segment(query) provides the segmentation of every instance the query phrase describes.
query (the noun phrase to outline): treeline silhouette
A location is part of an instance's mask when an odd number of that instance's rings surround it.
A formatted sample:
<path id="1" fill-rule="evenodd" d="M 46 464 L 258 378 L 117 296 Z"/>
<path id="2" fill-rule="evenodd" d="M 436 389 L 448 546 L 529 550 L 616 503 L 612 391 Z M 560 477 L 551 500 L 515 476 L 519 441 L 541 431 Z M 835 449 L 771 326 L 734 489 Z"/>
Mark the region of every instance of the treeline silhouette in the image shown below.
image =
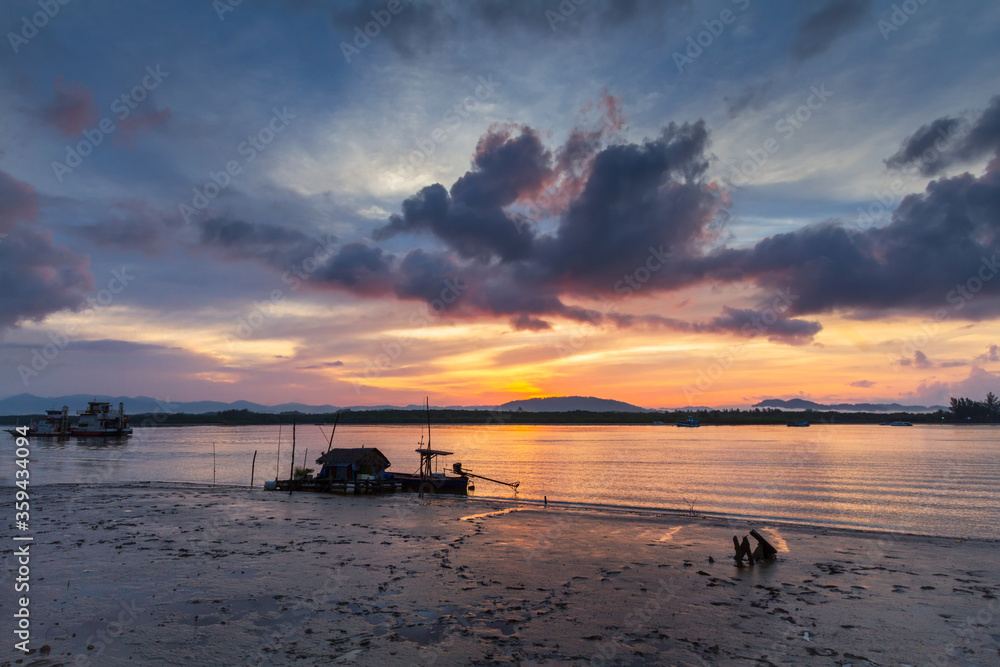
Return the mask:
<path id="1" fill-rule="evenodd" d="M 756 408 L 747 410 L 733 409 L 661 412 L 592 412 L 588 411 L 546 412 L 430 409 L 431 424 L 492 425 L 549 425 L 562 424 L 619 425 L 623 424 L 648 425 L 658 421 L 669 427 L 693 414 L 703 425 L 784 425 L 791 421 L 806 420 L 813 424 L 876 424 L 886 421 L 908 421 L 912 423 L 939 423 L 953 421 L 949 412 L 941 410 L 934 413 L 849 413 L 830 411 L 785 411 L 774 408 Z M 290 424 L 294 421 L 300 424 L 332 424 L 338 417 L 338 413 L 316 413 L 285 412 L 277 414 L 257 413 L 242 409 L 200 414 L 177 414 L 135 415 L 130 419 L 133 425 L 266 425 Z M 400 409 L 354 410 L 339 411 L 339 425 L 356 425 L 426 424 L 428 417 L 427 412 L 420 409 L 404 410 Z"/>
<path id="2" fill-rule="evenodd" d="M 777 408 L 719 409 L 688 411 L 614 412 L 571 411 L 567 412 L 545 412 L 430 409 L 431 424 L 508 425 L 557 424 L 625 424 L 648 425 L 658 421 L 670 427 L 692 415 L 704 425 L 782 425 L 803 419 L 813 424 L 878 424 L 883 422 L 904 421 L 915 423 L 1000 423 L 1000 408 L 997 397 L 990 393 L 984 402 L 965 398 L 952 398 L 950 411 L 939 410 L 932 413 L 893 413 L 814 411 L 785 411 Z M 343 410 L 338 413 L 318 413 L 285 412 L 276 414 L 252 412 L 246 409 L 234 409 L 211 413 L 142 413 L 130 416 L 134 427 L 161 425 L 272 425 L 297 423 L 302 424 L 332 424 L 339 417 L 339 424 L 362 425 L 422 424 L 428 420 L 427 412 L 420 409 Z M 0 416 L 0 424 L 28 423 L 40 419 L 42 415 Z"/>
<path id="3" fill-rule="evenodd" d="M 1000 402 L 993 393 L 989 392 L 984 401 L 978 401 L 968 398 L 951 398 L 950 411 L 954 421 L 970 423 L 1000 423 Z"/>

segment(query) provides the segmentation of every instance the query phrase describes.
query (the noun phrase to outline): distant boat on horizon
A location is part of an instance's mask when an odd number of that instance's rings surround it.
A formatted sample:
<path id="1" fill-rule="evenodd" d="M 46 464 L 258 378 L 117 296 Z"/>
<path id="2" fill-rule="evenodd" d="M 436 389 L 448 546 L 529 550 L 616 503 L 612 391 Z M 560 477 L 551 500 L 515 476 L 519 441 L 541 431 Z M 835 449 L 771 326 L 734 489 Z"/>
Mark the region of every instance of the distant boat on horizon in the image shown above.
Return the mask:
<path id="1" fill-rule="evenodd" d="M 905 421 L 887 421 L 879 424 L 885 426 L 913 426 L 913 424 L 909 422 Z"/>
<path id="2" fill-rule="evenodd" d="M 686 420 L 676 423 L 676 427 L 690 427 L 688 428 L 700 427 L 700 421 L 691 415 L 689 415 Z"/>
<path id="3" fill-rule="evenodd" d="M 806 420 L 795 420 L 787 423 L 787 427 L 809 427 L 810 423 Z"/>

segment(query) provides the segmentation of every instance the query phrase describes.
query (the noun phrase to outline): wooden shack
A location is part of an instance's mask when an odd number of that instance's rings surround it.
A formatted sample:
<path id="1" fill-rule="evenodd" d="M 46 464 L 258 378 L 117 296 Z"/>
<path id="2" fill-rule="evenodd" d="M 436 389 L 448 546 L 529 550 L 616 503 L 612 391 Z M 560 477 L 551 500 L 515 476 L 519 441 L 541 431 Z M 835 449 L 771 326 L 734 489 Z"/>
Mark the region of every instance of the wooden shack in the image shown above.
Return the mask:
<path id="1" fill-rule="evenodd" d="M 348 482 L 364 480 L 382 480 L 386 469 L 391 465 L 387 457 L 376 448 L 343 448 L 333 449 L 316 459 L 316 463 L 322 466 L 320 471 L 315 477 L 316 481 Z"/>

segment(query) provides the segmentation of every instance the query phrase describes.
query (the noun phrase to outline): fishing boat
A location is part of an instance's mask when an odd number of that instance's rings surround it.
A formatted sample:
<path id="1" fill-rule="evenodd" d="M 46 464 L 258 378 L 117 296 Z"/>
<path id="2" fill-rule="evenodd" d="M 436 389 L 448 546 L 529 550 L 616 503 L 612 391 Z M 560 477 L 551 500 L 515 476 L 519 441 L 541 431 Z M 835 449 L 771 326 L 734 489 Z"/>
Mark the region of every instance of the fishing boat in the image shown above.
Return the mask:
<path id="1" fill-rule="evenodd" d="M 913 424 L 909 422 L 903 421 L 887 421 L 879 424 L 881 425 L 905 427 L 906 426 L 913 426 Z"/>
<path id="2" fill-rule="evenodd" d="M 438 457 L 446 457 L 454 454 L 448 451 L 432 449 L 431 445 L 429 400 L 425 398 L 427 415 L 427 442 L 425 447 L 422 436 L 416 451 L 420 457 L 420 470 L 414 474 L 392 474 L 389 478 L 399 483 L 402 491 L 415 491 L 420 493 L 466 495 L 475 489 L 473 478 L 508 486 L 516 491 L 520 482 L 508 483 L 473 473 L 457 462 L 452 465 L 453 475 L 448 475 L 445 470 L 439 470 L 436 464 Z"/>
<path id="3" fill-rule="evenodd" d="M 75 424 L 71 424 L 69 428 L 71 435 L 78 437 L 124 437 L 131 436 L 133 432 L 129 419 L 124 412 L 124 404 L 119 402 L 118 412 L 112 412 L 110 402 L 96 401 L 89 401 L 87 410 L 78 411 L 78 418 Z"/>
<path id="4" fill-rule="evenodd" d="M 806 420 L 793 420 L 795 421 L 788 422 L 787 425 L 789 427 L 809 427 L 810 423 Z"/>
<path id="5" fill-rule="evenodd" d="M 694 415 L 689 415 L 686 420 L 675 423 L 677 427 L 690 427 L 688 428 L 700 427 L 700 421 L 693 416 Z"/>
<path id="6" fill-rule="evenodd" d="M 417 473 L 390 473 L 386 471 L 391 465 L 389 459 L 376 448 L 368 447 L 337 449 L 332 448 L 339 413 L 329 437 L 327 451 L 315 461 L 322 467 L 315 477 L 310 470 L 295 468 L 295 423 L 292 432 L 292 461 L 289 479 L 264 482 L 264 490 L 287 491 L 337 492 L 358 494 L 367 493 L 384 493 L 398 490 L 434 494 L 466 495 L 475 488 L 472 478 L 480 479 L 508 486 L 516 490 L 520 482 L 508 483 L 475 474 L 455 462 L 452 467 L 453 476 L 438 468 L 438 457 L 452 456 L 452 452 L 432 449 L 430 443 L 429 403 L 427 407 L 428 424 L 427 443 L 421 438 L 416 451 L 420 456 L 420 467 Z"/>
<path id="7" fill-rule="evenodd" d="M 68 411 L 68 406 L 64 406 L 61 410 L 49 409 L 41 420 L 29 424 L 25 435 L 30 437 L 63 438 L 71 436 L 70 425 L 70 419 Z M 6 429 L 11 435 L 21 436 L 22 432 L 14 428 Z"/>

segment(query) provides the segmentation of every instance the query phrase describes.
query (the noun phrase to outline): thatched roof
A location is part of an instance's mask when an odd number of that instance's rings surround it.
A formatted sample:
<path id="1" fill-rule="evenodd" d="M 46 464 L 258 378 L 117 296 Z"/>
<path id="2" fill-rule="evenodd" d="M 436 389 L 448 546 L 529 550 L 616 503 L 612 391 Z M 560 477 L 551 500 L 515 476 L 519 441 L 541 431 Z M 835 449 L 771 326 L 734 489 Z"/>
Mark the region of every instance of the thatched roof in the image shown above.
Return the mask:
<path id="1" fill-rule="evenodd" d="M 337 466 L 355 464 L 372 466 L 377 469 L 384 469 L 390 466 L 389 460 L 376 448 L 341 448 L 333 449 L 316 460 L 316 464 Z"/>

